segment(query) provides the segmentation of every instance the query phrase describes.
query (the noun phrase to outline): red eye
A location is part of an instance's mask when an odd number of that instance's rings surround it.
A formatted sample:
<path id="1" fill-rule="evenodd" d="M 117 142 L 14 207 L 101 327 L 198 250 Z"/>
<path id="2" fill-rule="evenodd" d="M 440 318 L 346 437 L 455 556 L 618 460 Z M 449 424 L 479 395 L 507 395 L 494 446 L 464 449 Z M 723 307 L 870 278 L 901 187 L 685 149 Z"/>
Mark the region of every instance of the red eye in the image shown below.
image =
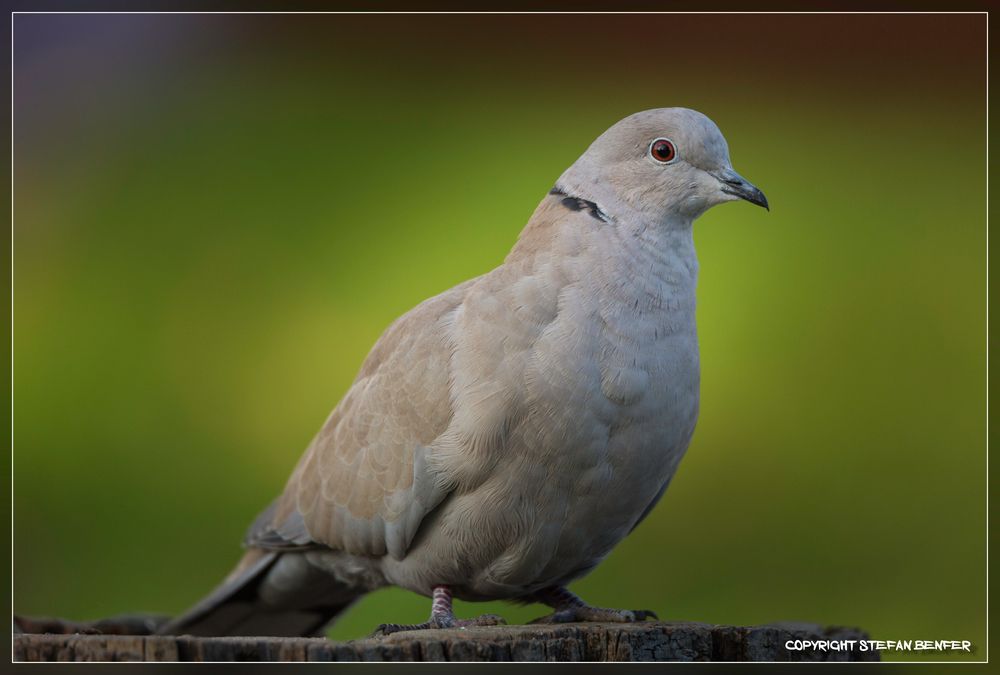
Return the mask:
<path id="1" fill-rule="evenodd" d="M 671 140 L 664 138 L 660 138 L 653 141 L 649 151 L 651 156 L 659 162 L 664 163 L 672 162 L 676 157 L 676 148 Z"/>

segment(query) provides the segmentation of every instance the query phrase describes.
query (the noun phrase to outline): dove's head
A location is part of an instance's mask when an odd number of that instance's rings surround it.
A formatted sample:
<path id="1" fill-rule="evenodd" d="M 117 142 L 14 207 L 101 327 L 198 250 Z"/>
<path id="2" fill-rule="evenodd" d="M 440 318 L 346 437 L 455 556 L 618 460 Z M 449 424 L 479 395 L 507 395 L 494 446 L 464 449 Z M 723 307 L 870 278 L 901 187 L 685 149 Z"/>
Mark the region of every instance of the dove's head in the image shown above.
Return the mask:
<path id="1" fill-rule="evenodd" d="M 732 169 L 726 141 L 719 129 L 708 117 L 694 110 L 683 108 L 661 108 L 636 113 L 618 122 L 596 139 L 588 149 L 560 178 L 559 188 L 571 194 L 594 201 L 612 217 L 617 207 L 631 210 L 652 221 L 689 223 L 714 205 L 740 199 L 768 208 L 764 193 Z"/>

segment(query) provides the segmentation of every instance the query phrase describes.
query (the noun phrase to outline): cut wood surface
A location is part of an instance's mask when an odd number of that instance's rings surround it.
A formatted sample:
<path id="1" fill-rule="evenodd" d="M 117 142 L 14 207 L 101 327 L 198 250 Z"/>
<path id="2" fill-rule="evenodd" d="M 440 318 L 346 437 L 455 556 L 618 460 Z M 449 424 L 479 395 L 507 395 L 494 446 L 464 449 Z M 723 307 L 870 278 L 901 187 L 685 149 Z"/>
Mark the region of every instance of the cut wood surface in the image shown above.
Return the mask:
<path id="1" fill-rule="evenodd" d="M 680 622 L 643 622 L 631 624 L 581 624 L 493 626 L 462 629 L 416 631 L 338 643 L 321 638 L 224 637 L 220 638 L 112 634 L 14 633 L 14 658 L 20 661 L 674 661 L 833 661 L 878 660 L 878 652 L 854 650 L 786 649 L 787 640 L 866 640 L 869 636 L 858 629 L 790 623 L 746 627 Z"/>

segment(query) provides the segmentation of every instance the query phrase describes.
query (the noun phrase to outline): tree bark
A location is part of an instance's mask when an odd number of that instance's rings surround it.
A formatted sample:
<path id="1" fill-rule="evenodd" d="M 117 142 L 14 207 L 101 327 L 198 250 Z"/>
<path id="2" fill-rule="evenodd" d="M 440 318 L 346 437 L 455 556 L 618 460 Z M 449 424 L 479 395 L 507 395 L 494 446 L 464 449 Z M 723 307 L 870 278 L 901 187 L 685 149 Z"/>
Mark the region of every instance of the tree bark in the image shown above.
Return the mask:
<path id="1" fill-rule="evenodd" d="M 14 633 L 14 659 L 20 661 L 840 661 L 879 660 L 878 652 L 860 650 L 857 644 L 850 650 L 789 650 L 785 645 L 788 640 L 866 640 L 869 636 L 858 629 L 791 623 L 746 627 L 677 622 L 642 622 L 631 624 L 583 624 L 494 626 L 463 629 L 415 631 L 338 643 L 321 638 L 306 638 L 154 636 L 150 635 Z"/>

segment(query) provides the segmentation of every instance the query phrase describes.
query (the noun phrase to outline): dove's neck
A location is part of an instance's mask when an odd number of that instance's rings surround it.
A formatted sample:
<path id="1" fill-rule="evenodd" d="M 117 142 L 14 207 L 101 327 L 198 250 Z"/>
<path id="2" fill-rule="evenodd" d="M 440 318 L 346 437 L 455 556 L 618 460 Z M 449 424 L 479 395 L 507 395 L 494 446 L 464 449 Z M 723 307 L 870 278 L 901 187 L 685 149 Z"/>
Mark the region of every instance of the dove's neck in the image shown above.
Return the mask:
<path id="1" fill-rule="evenodd" d="M 639 317 L 651 336 L 674 334 L 695 334 L 695 295 L 698 272 L 691 222 L 655 223 L 606 204 L 564 193 L 567 188 L 557 185 L 557 189 L 543 200 L 504 265 L 514 274 L 542 279 L 553 289 L 569 286 L 582 290 L 596 301 L 605 322 L 631 324 Z"/>
<path id="2" fill-rule="evenodd" d="M 684 324 L 689 318 L 693 329 L 698 268 L 691 223 L 672 222 L 667 227 L 662 223 L 651 224 L 636 220 L 628 221 L 613 216 L 605 226 L 593 228 L 586 233 L 585 274 L 597 292 L 608 304 L 622 307 L 626 314 L 643 314 L 661 309 L 666 310 L 675 330 L 685 328 Z"/>
<path id="3" fill-rule="evenodd" d="M 589 247 L 595 254 L 597 264 L 605 263 L 613 267 L 626 264 L 633 275 L 642 271 L 662 278 L 669 285 L 693 294 L 697 278 L 698 265 L 693 240 L 693 219 L 679 214 L 641 211 L 616 196 L 605 183 L 597 181 L 580 186 L 567 171 L 549 194 L 565 207 L 570 199 L 578 203 L 569 207 L 587 211 L 592 217 L 588 222 L 590 228 L 571 228 L 562 232 L 562 239 L 587 238 Z"/>

